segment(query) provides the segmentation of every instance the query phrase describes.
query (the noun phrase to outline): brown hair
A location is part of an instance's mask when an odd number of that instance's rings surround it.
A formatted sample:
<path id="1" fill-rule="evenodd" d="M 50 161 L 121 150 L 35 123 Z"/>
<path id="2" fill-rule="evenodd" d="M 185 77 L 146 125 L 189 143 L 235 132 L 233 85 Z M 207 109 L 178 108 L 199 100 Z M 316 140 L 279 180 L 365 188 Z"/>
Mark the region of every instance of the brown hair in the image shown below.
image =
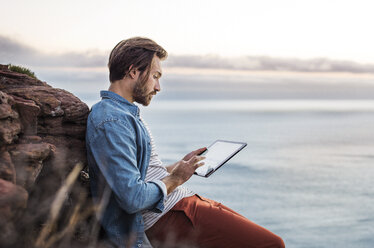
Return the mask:
<path id="1" fill-rule="evenodd" d="M 134 37 L 129 39 L 123 40 L 116 45 L 111 52 L 109 58 L 108 66 L 109 70 L 109 78 L 111 83 L 117 80 L 120 80 L 126 76 L 129 72 L 130 67 L 138 69 L 141 73 L 141 76 L 145 72 L 149 73 L 151 66 L 153 58 L 155 55 L 162 60 L 166 58 L 168 54 L 162 47 L 152 40 L 147 38 L 141 37 Z"/>

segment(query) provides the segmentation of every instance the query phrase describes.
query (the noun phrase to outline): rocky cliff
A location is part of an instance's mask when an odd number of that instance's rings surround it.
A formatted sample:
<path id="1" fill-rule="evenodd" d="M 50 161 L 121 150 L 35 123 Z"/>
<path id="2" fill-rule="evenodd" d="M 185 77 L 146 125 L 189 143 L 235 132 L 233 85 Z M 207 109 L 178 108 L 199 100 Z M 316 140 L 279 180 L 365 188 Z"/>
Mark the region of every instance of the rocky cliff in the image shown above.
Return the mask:
<path id="1" fill-rule="evenodd" d="M 83 185 L 85 173 L 81 170 L 86 163 L 84 135 L 85 136 L 86 121 L 89 111 L 88 106 L 72 94 L 62 89 L 56 89 L 41 81 L 26 75 L 10 71 L 7 66 L 0 65 L 0 247 L 29 247 L 38 246 L 43 247 L 54 246 L 67 237 L 66 232 L 76 232 L 75 226 L 68 230 L 63 228 L 71 224 L 73 212 L 75 216 L 86 207 L 82 196 L 86 197 L 88 188 Z M 72 175 L 73 180 L 67 185 L 66 179 L 75 166 L 82 175 Z M 81 183 L 74 179 L 80 176 Z M 53 210 L 58 210 L 57 215 Z M 56 196 L 62 198 L 56 200 Z M 72 239 L 73 234 L 68 239 Z"/>

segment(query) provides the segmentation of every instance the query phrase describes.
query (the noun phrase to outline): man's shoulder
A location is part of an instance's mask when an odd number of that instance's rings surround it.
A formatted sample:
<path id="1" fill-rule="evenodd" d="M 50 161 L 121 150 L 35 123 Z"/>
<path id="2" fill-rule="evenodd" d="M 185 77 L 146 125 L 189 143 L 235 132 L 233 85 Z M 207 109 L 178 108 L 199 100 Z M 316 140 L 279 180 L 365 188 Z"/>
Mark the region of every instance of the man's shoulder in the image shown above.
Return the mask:
<path id="1" fill-rule="evenodd" d="M 91 110 L 88 119 L 88 125 L 92 125 L 96 127 L 96 128 L 108 122 L 120 122 L 125 124 L 129 124 L 134 123 L 135 118 L 129 109 L 122 105 L 114 101 L 108 99 L 104 99 L 94 105 Z"/>

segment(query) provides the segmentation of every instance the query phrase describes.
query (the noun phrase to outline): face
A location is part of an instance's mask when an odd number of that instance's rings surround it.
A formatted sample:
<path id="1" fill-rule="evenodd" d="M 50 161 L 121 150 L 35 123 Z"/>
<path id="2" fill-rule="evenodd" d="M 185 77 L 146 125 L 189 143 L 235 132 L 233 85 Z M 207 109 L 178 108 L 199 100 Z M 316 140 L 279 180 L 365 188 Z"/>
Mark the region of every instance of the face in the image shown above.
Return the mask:
<path id="1" fill-rule="evenodd" d="M 146 72 L 139 76 L 133 90 L 133 100 L 145 106 L 149 105 L 151 101 L 153 96 L 155 95 L 161 90 L 159 80 L 162 74 L 161 66 L 160 64 L 160 60 L 156 55 L 153 59 L 152 64 L 150 71 L 149 77 L 147 79 L 143 78 L 146 76 Z"/>

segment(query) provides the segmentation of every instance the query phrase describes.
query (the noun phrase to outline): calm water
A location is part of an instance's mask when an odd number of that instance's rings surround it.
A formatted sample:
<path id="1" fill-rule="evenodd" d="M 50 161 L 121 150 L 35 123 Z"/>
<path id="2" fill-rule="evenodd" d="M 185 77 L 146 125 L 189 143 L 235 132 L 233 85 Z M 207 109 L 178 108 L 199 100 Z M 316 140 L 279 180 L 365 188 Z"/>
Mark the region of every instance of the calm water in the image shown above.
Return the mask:
<path id="1" fill-rule="evenodd" d="M 258 102 L 209 102 L 155 102 L 153 107 L 142 109 L 143 116 L 150 126 L 156 141 L 159 153 L 165 164 L 174 162 L 193 149 L 208 145 L 217 139 L 237 140 L 247 142 L 248 146 L 228 163 L 208 179 L 194 176 L 187 185 L 197 193 L 221 202 L 261 225 L 280 235 L 285 240 L 287 247 L 374 247 L 374 241 L 374 119 L 373 102 L 358 102 L 354 103 L 330 101 L 330 103 L 304 101 L 284 102 L 273 101 L 257 105 Z"/>

